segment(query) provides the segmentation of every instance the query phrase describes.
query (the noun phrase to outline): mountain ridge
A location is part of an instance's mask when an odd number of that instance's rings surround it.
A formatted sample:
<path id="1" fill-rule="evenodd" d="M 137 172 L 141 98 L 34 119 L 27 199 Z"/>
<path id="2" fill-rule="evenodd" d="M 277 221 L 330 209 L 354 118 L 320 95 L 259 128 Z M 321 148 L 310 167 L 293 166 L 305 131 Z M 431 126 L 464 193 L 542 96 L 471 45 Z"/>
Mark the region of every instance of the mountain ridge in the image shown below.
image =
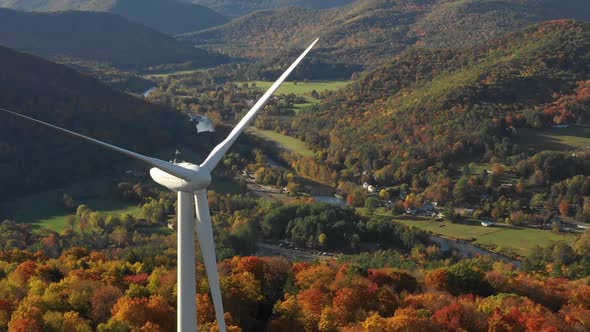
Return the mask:
<path id="1" fill-rule="evenodd" d="M 16 51 L 0 46 L 0 107 L 31 116 L 47 122 L 139 152 L 149 152 L 156 146 L 163 147 L 180 142 L 192 132 L 188 121 L 181 114 L 150 103 L 114 89 L 89 76 L 81 74 L 66 66 L 53 63 L 39 57 Z M 0 179 L 0 198 L 55 187 L 114 167 L 117 155 L 70 138 L 54 131 L 0 112 L 0 169 L 3 175 Z"/>
<path id="2" fill-rule="evenodd" d="M 166 63 L 176 63 L 192 61 L 203 66 L 207 66 L 225 61 L 225 56 L 212 55 L 205 51 L 180 43 L 171 37 L 158 32 L 110 13 L 96 12 L 70 11 L 50 13 L 32 12 L 22 12 L 9 9 L 0 8 L 0 28 L 4 33 L 0 34 L 0 44 L 15 49 L 51 58 L 61 56 L 93 60 L 124 68 L 140 69 L 144 67 Z"/>
<path id="3" fill-rule="evenodd" d="M 587 108 L 580 106 L 549 107 L 563 96 L 581 102 L 585 99 L 574 97 L 590 76 L 590 24 L 567 20 L 555 20 L 536 25 L 483 45 L 460 49 L 412 49 L 401 54 L 386 64 L 366 73 L 352 85 L 322 102 L 321 106 L 301 112 L 292 123 L 292 132 L 322 153 L 327 164 L 357 171 L 371 169 L 388 178 L 410 182 L 413 175 L 438 162 L 449 163 L 458 158 L 492 156 L 507 148 L 495 140 L 510 136 L 507 127 L 546 126 L 556 123 L 590 120 Z"/>
<path id="4" fill-rule="evenodd" d="M 228 22 L 227 18 L 206 7 L 190 3 L 173 0 L 33 0 L 0 0 L 0 7 L 29 11 L 51 12 L 72 10 L 85 11 L 95 11 L 108 12 L 122 16 L 131 21 L 148 26 L 163 33 L 173 34 L 200 30 Z"/>
<path id="5" fill-rule="evenodd" d="M 184 0 L 190 2 L 208 7 L 227 16 L 234 17 L 238 17 L 262 10 L 290 7 L 299 7 L 315 9 L 323 9 L 343 6 L 354 1 L 355 0 L 269 0 L 255 1 L 249 0 Z"/>
<path id="6" fill-rule="evenodd" d="M 307 41 L 319 36 L 321 41 L 314 53 L 316 57 L 331 58 L 334 62 L 372 66 L 384 63 L 388 57 L 397 55 L 409 47 L 415 46 L 438 47 L 466 47 L 497 38 L 507 33 L 517 31 L 531 24 L 551 19 L 575 17 L 590 20 L 590 5 L 577 0 L 558 1 L 554 0 L 463 0 L 459 1 L 433 0 L 359 0 L 344 7 L 320 10 L 296 8 L 286 8 L 252 13 L 223 25 L 192 33 L 182 34 L 178 38 L 197 45 L 207 45 L 212 49 L 233 55 L 257 59 L 271 56 L 271 50 L 287 51 L 291 48 L 300 47 Z M 571 10 L 579 5 L 578 11 Z"/>

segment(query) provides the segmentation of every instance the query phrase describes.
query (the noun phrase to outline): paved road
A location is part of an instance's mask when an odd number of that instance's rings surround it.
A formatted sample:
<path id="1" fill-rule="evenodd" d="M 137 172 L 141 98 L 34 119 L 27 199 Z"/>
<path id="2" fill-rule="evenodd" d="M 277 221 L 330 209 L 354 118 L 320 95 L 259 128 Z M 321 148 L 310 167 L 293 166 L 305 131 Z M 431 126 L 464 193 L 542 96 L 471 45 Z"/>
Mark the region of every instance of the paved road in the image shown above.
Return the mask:
<path id="1" fill-rule="evenodd" d="M 312 253 L 311 251 L 305 251 L 289 249 L 280 247 L 281 246 L 265 243 L 258 243 L 257 246 L 257 255 L 262 256 L 282 256 L 292 261 L 303 261 L 310 262 L 318 260 L 323 260 L 331 257 L 329 256 L 324 256 Z"/>

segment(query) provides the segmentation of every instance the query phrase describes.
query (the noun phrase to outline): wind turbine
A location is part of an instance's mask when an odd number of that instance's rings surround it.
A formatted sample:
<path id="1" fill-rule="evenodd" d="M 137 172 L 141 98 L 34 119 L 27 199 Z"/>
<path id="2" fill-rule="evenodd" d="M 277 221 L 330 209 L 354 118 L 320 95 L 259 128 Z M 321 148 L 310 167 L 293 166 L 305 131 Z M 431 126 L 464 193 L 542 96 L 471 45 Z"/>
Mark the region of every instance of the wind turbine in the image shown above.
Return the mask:
<path id="1" fill-rule="evenodd" d="M 151 166 L 150 175 L 154 181 L 178 194 L 178 227 L 177 232 L 178 242 L 177 259 L 178 263 L 177 280 L 177 327 L 180 332 L 197 332 L 196 303 L 196 281 L 194 235 L 196 229 L 207 274 L 220 332 L 227 332 L 224 315 L 211 220 L 206 189 L 211 182 L 211 173 L 232 145 L 246 128 L 256 114 L 314 46 L 318 42 L 319 37 L 308 47 L 266 92 L 241 120 L 231 132 L 226 139 L 216 146 L 201 165 L 197 165 L 185 162 L 177 163 L 172 163 L 146 156 L 97 140 L 33 118 L 1 108 L 1 111 L 35 122 L 44 126 L 56 129 L 62 132 L 136 159 Z M 196 223 L 193 217 L 193 196 L 196 210 Z"/>

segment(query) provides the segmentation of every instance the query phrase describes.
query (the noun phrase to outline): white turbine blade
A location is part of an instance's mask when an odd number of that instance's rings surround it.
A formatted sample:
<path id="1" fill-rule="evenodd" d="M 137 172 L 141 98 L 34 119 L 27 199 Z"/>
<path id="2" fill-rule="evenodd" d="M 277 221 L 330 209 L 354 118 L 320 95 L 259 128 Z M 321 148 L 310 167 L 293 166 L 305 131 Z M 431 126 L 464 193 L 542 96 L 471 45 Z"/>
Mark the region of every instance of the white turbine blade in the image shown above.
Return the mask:
<path id="1" fill-rule="evenodd" d="M 256 114 L 264 105 L 272 95 L 280 86 L 303 59 L 311 50 L 319 40 L 318 37 L 299 57 L 267 91 L 256 104 L 252 107 L 231 132 L 225 140 L 215 147 L 202 165 L 212 171 L 221 160 L 228 150 L 246 128 Z"/>
<path id="2" fill-rule="evenodd" d="M 190 181 L 193 172 L 192 171 L 165 161 L 150 157 L 145 156 L 119 147 L 91 138 L 74 132 L 48 123 L 36 119 L 25 115 L 0 108 L 0 111 L 2 111 L 13 115 L 42 125 L 47 127 L 52 128 L 74 137 L 82 139 L 110 150 L 118 152 L 146 163 L 152 166 L 160 169 L 174 176 L 182 179 L 186 181 Z"/>
<path id="3" fill-rule="evenodd" d="M 194 219 L 192 194 L 179 191 L 177 205 L 178 210 L 177 229 L 178 244 L 177 259 L 178 268 L 177 275 L 177 313 L 178 331 L 197 331 L 196 306 L 196 291 L 195 282 L 196 278 L 194 233 L 195 229 Z"/>
<path id="4" fill-rule="evenodd" d="M 197 217 L 196 224 L 196 230 L 199 241 L 204 263 L 205 265 L 209 284 L 214 305 L 216 318 L 218 322 L 220 332 L 226 332 L 226 325 L 224 317 L 224 313 L 221 292 L 220 282 L 217 264 L 213 234 L 211 219 L 208 203 L 206 189 L 196 191 L 194 196 L 195 200 L 196 212 Z"/>

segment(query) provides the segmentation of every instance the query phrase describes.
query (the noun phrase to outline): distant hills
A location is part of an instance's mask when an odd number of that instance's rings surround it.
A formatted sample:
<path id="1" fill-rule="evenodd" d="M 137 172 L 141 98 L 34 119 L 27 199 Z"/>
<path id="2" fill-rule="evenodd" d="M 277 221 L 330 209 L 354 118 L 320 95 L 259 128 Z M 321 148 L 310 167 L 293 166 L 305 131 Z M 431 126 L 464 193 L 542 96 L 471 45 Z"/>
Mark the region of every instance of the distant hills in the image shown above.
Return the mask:
<path id="1" fill-rule="evenodd" d="M 121 17 L 109 13 L 72 11 L 51 13 L 23 12 L 7 9 L 0 9 L 0 45 L 46 57 L 69 57 L 95 61 L 126 69 L 140 69 L 150 66 L 169 63 L 193 62 L 197 66 L 208 66 L 225 61 L 225 57 L 211 54 L 204 50 L 197 49 L 179 42 L 173 38 L 136 23 L 131 22 Z"/>
<path id="2" fill-rule="evenodd" d="M 147 26 L 164 33 L 172 34 L 196 31 L 228 22 L 227 18 L 206 7 L 190 3 L 174 0 L 0 0 L 0 7 L 29 11 L 64 11 L 68 10 L 89 11 L 99 11 L 112 13 L 120 15 L 130 20 Z"/>
<path id="3" fill-rule="evenodd" d="M 348 175 L 369 169 L 384 183 L 395 181 L 412 182 L 412 176 L 426 169 L 473 158 L 513 155 L 523 150 L 500 140 L 511 135 L 510 127 L 544 127 L 559 123 L 590 122 L 589 102 L 587 92 L 590 76 L 590 25 L 569 20 L 558 20 L 537 25 L 483 45 L 462 49 L 415 49 L 407 51 L 360 77 L 354 84 L 323 101 L 320 106 L 300 113 L 292 123 L 292 133 L 322 152 L 326 163 Z"/>
<path id="4" fill-rule="evenodd" d="M 288 7 L 300 7 L 316 9 L 322 9 L 342 6 L 352 2 L 355 0 L 183 0 L 185 1 L 206 6 L 224 15 L 232 17 L 238 17 L 257 11 Z"/>
<path id="5" fill-rule="evenodd" d="M 450 47 L 467 46 L 493 39 L 510 32 L 517 31 L 531 24 L 553 19 L 569 18 L 581 20 L 590 20 L 590 2 L 583 0 L 468 0 L 464 1 L 437 1 L 425 15 L 420 17 L 414 25 L 412 30 L 418 38 L 418 44 L 430 47 Z"/>
<path id="6" fill-rule="evenodd" d="M 189 137 L 193 131 L 186 118 L 179 113 L 160 107 L 111 88 L 88 76 L 80 74 L 73 69 L 0 46 L 0 107 L 32 116 L 124 147 L 143 152 L 176 144 Z M 47 129 L 1 113 L 0 121 L 0 198 L 62 185 L 76 179 L 93 175 L 105 169 L 113 169 L 114 161 L 118 156 L 87 144 L 74 140 L 52 130 Z"/>
<path id="7" fill-rule="evenodd" d="M 276 54 L 277 50 L 286 51 L 294 47 L 301 47 L 317 36 L 321 37 L 321 41 L 313 56 L 329 58 L 336 62 L 351 64 L 376 65 L 412 46 L 447 47 L 468 46 L 494 39 L 507 33 L 519 30 L 531 24 L 550 19 L 563 18 L 590 19 L 590 3 L 582 0 L 401 0 L 397 1 L 379 0 L 359 0 L 344 7 L 321 10 L 298 8 L 285 8 L 256 12 L 223 25 L 198 32 L 181 35 L 181 39 L 200 45 L 207 44 L 212 48 L 232 55 L 253 58 L 264 58 Z"/>

